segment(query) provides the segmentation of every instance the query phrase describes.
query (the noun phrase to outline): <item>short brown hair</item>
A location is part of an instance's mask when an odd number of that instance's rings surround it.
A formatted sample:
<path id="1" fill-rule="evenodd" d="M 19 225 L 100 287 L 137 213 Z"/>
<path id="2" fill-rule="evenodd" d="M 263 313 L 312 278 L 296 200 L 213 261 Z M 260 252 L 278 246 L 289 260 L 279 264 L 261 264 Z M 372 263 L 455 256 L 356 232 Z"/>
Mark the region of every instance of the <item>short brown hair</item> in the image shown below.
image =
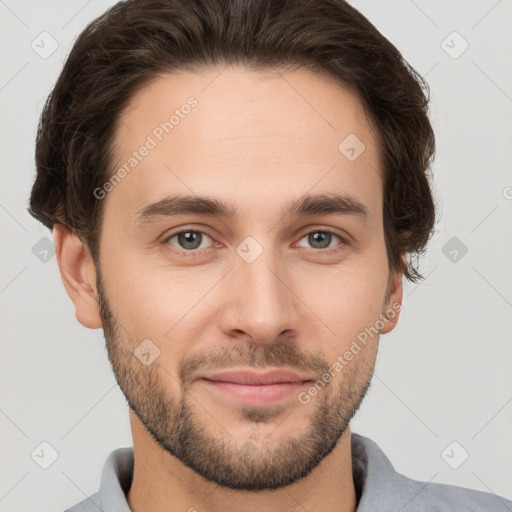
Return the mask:
<path id="1" fill-rule="evenodd" d="M 183 70 L 199 71 L 216 65 L 239 64 L 253 70 L 277 68 L 304 68 L 330 77 L 357 92 L 367 114 L 377 129 L 384 181 L 383 218 L 389 270 L 402 272 L 411 282 L 423 278 L 410 258 L 404 264 L 402 254 L 419 256 L 425 249 L 434 227 L 436 212 L 428 177 L 435 150 L 435 137 L 428 117 L 429 85 L 403 58 L 400 52 L 359 12 L 343 0 L 289 0 L 283 3 L 272 0 L 125 0 L 117 3 L 86 27 L 78 37 L 42 112 L 37 133 L 35 156 L 37 175 L 31 192 L 29 213 L 52 230 L 54 223 L 64 222 L 87 246 L 96 263 L 99 256 L 99 238 L 102 216 L 101 203 L 92 192 L 113 175 L 112 142 L 120 114 L 136 92 L 164 73 Z"/>

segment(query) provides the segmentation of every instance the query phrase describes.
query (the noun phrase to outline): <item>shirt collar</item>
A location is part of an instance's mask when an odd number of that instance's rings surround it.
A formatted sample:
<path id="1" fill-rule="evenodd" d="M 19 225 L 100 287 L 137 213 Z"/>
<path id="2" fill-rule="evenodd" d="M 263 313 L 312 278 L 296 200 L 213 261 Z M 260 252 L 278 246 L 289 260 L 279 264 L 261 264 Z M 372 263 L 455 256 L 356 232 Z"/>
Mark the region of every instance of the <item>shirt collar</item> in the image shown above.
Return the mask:
<path id="1" fill-rule="evenodd" d="M 422 489 L 421 483 L 410 479 L 396 472 L 389 460 L 375 442 L 364 436 L 351 432 L 352 467 L 354 483 L 358 500 L 357 512 L 368 512 L 377 510 L 381 512 L 396 511 L 399 504 L 405 512 L 408 504 Z M 134 460 L 134 452 L 132 446 L 115 449 L 108 457 L 103 468 L 99 493 L 100 495 L 101 510 L 120 512 L 130 512 L 126 499 L 126 494 L 130 488 L 133 476 Z"/>

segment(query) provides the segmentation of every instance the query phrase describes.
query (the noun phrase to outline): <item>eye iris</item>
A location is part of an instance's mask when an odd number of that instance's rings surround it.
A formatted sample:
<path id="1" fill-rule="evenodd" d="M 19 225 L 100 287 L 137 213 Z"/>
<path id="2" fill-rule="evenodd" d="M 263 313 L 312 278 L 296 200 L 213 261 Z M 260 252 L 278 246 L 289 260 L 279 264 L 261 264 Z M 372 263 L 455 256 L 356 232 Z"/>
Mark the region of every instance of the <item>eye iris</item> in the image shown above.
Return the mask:
<path id="1" fill-rule="evenodd" d="M 331 241 L 332 235 L 332 234 L 326 232 L 322 232 L 318 231 L 320 232 L 316 232 L 309 235 L 309 240 L 308 241 L 314 246 L 316 242 L 320 241 L 320 247 L 314 247 L 316 248 L 324 248 L 329 246 Z"/>
<path id="2" fill-rule="evenodd" d="M 201 233 L 195 232 L 183 232 L 178 234 L 178 239 L 179 243 L 183 248 L 188 249 L 195 249 L 199 247 L 201 243 L 201 239 L 202 237 Z"/>

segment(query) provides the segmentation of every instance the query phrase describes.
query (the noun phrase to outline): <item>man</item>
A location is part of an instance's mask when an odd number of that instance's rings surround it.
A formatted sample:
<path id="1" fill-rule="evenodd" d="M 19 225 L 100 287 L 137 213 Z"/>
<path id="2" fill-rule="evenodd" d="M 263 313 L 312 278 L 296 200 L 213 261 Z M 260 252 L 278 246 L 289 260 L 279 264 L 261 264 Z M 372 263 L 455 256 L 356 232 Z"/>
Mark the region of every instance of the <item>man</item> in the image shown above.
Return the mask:
<path id="1" fill-rule="evenodd" d="M 434 153 L 434 135 L 427 114 L 426 85 L 368 20 L 342 0 L 276 2 L 269 0 L 131 0 L 117 4 L 88 26 L 78 38 L 42 114 L 36 149 L 37 176 L 30 200 L 30 213 L 53 230 L 59 269 L 79 322 L 92 329 L 103 327 L 112 369 L 129 405 L 134 447 L 115 450 L 104 464 L 100 491 L 69 510 L 76 511 L 285 511 L 512 510 L 512 503 L 495 495 L 447 485 L 414 481 L 396 472 L 374 441 L 350 432 L 349 424 L 370 386 L 380 335 L 391 331 L 398 322 L 402 300 L 402 277 L 417 281 L 421 276 L 407 256 L 424 250 L 435 224 L 435 208 L 427 175 Z"/>

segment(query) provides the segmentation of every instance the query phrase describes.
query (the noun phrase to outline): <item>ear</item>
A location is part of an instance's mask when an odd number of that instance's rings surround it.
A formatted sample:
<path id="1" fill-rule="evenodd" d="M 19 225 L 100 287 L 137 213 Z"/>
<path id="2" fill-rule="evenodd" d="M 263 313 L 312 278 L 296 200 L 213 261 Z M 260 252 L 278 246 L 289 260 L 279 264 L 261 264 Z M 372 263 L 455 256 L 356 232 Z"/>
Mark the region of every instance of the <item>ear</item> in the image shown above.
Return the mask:
<path id="1" fill-rule="evenodd" d="M 64 286 L 75 307 L 75 314 L 77 319 L 82 325 L 91 329 L 103 328 L 97 300 L 96 277 L 96 271 L 93 260 L 89 252 L 76 235 L 64 224 L 55 224 L 53 228 L 54 241 L 58 266 Z"/>
<path id="2" fill-rule="evenodd" d="M 395 272 L 390 275 L 387 292 L 389 295 L 382 312 L 384 325 L 380 332 L 382 334 L 386 334 L 395 328 L 398 322 L 402 306 L 403 294 L 403 272 Z M 404 254 L 401 258 L 405 266 L 406 263 L 406 255 Z"/>

